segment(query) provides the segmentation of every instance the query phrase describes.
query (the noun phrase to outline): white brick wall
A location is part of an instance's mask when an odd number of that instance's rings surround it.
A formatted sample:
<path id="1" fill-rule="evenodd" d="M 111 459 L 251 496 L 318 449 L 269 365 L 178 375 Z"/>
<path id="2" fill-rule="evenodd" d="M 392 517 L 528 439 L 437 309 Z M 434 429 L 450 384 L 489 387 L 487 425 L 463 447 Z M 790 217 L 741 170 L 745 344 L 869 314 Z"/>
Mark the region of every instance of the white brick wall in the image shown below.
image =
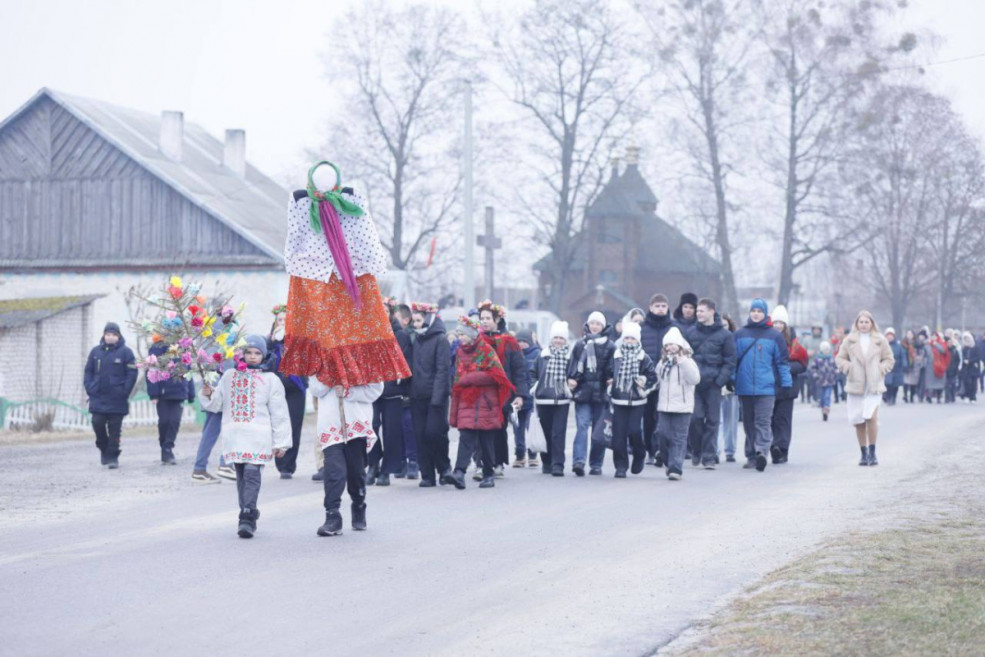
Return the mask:
<path id="1" fill-rule="evenodd" d="M 8 330 L 0 336 L 0 396 L 15 401 L 26 401 L 41 398 L 53 398 L 73 404 L 80 404 L 85 398 L 82 380 L 88 350 L 83 347 L 82 336 L 85 308 L 76 308 L 51 317 L 41 322 Z M 37 380 L 38 373 L 37 350 L 39 331 L 41 343 L 41 381 Z"/>

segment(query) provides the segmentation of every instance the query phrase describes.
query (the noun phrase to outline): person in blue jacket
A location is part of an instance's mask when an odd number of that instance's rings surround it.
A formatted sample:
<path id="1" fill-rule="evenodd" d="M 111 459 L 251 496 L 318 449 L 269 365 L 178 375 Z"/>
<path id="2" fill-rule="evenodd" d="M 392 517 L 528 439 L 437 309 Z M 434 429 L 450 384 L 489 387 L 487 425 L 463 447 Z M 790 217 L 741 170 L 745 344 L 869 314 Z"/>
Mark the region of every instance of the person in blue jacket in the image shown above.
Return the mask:
<path id="1" fill-rule="evenodd" d="M 137 380 L 137 372 L 134 355 L 122 335 L 118 324 L 109 321 L 105 327 L 100 344 L 92 349 L 88 357 L 84 372 L 84 387 L 88 397 L 88 405 L 97 446 L 101 453 L 101 464 L 111 469 L 116 469 L 121 451 L 120 443 L 123 418 L 129 414 L 129 396 Z"/>
<path id="2" fill-rule="evenodd" d="M 195 390 L 194 383 L 189 379 L 180 377 L 156 382 L 147 381 L 147 393 L 156 407 L 158 418 L 158 429 L 161 452 L 161 462 L 165 465 L 175 465 L 176 461 L 173 450 L 180 427 L 183 403 L 193 403 L 195 399 Z M 168 351 L 169 345 L 163 343 L 159 343 L 149 350 L 150 355 L 160 356 Z"/>
<path id="3" fill-rule="evenodd" d="M 542 349 L 534 336 L 533 331 L 528 328 L 522 328 L 516 332 L 516 337 L 524 356 L 528 375 L 528 386 L 527 393 L 521 396 L 523 400 L 523 405 L 517 413 L 517 424 L 514 429 L 515 447 L 515 458 L 513 468 L 522 468 L 527 467 L 529 456 L 529 467 L 539 467 L 538 452 L 526 449 L 526 433 L 529 428 L 534 405 L 532 396 L 529 392 L 529 388 L 533 385 L 534 373 L 538 360 L 542 354 Z"/>
<path id="4" fill-rule="evenodd" d="M 768 315 L 768 305 L 764 299 L 757 298 L 752 301 L 747 324 L 736 332 L 735 337 L 737 359 L 734 377 L 736 393 L 740 399 L 745 437 L 746 469 L 754 468 L 762 473 L 765 469 L 772 442 L 772 414 L 777 393 L 779 389 L 790 390 L 792 384 L 787 345 L 781 333 L 772 327 Z"/>

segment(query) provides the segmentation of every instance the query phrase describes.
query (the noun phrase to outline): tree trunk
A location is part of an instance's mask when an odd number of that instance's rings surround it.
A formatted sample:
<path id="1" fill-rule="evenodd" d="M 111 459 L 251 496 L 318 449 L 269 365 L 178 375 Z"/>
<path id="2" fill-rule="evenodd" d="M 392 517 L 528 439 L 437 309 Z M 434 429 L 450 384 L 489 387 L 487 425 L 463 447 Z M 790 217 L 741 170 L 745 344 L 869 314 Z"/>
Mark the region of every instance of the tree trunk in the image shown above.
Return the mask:
<path id="1" fill-rule="evenodd" d="M 403 167 L 399 160 L 403 153 L 398 153 L 395 173 L 394 177 L 393 212 L 393 238 L 391 252 L 394 267 L 397 269 L 406 269 L 407 264 L 403 259 L 402 250 L 403 228 Z"/>
<path id="2" fill-rule="evenodd" d="M 721 260 L 724 308 L 734 317 L 739 317 L 738 299 L 731 257 L 732 253 L 728 228 L 727 211 L 724 176 L 721 165 L 714 113 L 714 103 L 709 99 L 704 99 L 702 103 L 707 141 L 712 170 L 712 180 L 715 192 L 716 204 L 716 239 Z"/>
<path id="3" fill-rule="evenodd" d="M 561 188 L 559 192 L 557 218 L 553 254 L 553 269 L 555 280 L 548 308 L 557 315 L 561 312 L 573 255 L 571 245 L 571 225 L 570 216 L 571 212 L 570 189 L 574 155 L 575 138 L 569 127 L 565 125 L 565 132 L 562 143 L 561 164 Z"/>
<path id="4" fill-rule="evenodd" d="M 796 73 L 796 62 L 791 51 L 789 94 L 790 99 L 787 176 L 786 189 L 784 227 L 782 243 L 780 282 L 777 303 L 787 305 L 793 288 L 793 280 L 794 264 L 792 259 L 793 239 L 797 216 L 797 192 L 798 188 L 797 153 L 798 145 L 797 130 L 797 116 L 796 85 L 794 81 Z"/>

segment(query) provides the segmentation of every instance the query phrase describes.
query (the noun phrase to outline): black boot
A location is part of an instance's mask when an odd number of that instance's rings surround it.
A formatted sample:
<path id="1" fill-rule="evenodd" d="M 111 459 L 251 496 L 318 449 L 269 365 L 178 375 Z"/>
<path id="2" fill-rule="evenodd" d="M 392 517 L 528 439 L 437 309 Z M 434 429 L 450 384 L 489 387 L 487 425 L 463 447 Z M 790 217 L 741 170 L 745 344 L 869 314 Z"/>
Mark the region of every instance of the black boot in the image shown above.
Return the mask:
<path id="1" fill-rule="evenodd" d="M 370 486 L 375 485 L 377 478 L 379 474 L 379 467 L 375 466 L 369 466 L 367 470 L 366 479 L 366 486 Z"/>
<path id="2" fill-rule="evenodd" d="M 782 458 L 782 452 L 780 448 L 776 446 L 770 446 L 770 452 L 772 463 L 775 464 L 780 463 Z"/>
<path id="3" fill-rule="evenodd" d="M 366 514 L 367 506 L 365 502 L 361 503 L 353 503 L 351 506 L 351 521 L 352 529 L 358 531 L 363 531 L 367 529 Z"/>
<path id="4" fill-rule="evenodd" d="M 465 477 L 465 472 L 455 471 L 441 475 L 441 483 L 444 485 L 451 485 L 460 490 L 464 490 L 466 488 Z"/>
<path id="5" fill-rule="evenodd" d="M 406 478 L 409 480 L 417 480 L 420 476 L 420 471 L 419 464 L 415 461 L 409 461 L 407 465 Z"/>
<path id="6" fill-rule="evenodd" d="M 868 455 L 867 450 L 865 446 L 860 446 L 861 453 L 861 457 L 858 466 L 869 466 Z"/>
<path id="7" fill-rule="evenodd" d="M 161 458 L 162 464 L 167 465 L 175 465 L 176 461 L 173 452 L 172 448 L 162 448 L 161 453 Z"/>
<path id="8" fill-rule="evenodd" d="M 104 466 L 108 465 L 108 459 L 105 453 L 106 452 L 100 451 L 100 453 L 101 465 Z"/>
<path id="9" fill-rule="evenodd" d="M 485 475 L 479 484 L 478 488 L 491 488 L 495 486 L 495 480 L 494 476 L 485 477 Z M 563 469 L 561 475 L 563 477 Z"/>
<path id="10" fill-rule="evenodd" d="M 868 466 L 877 466 L 878 462 L 875 451 L 876 447 L 873 443 L 868 446 Z"/>
<path id="11" fill-rule="evenodd" d="M 317 535 L 323 537 L 330 536 L 334 536 L 342 534 L 343 524 L 341 513 L 337 510 L 326 511 L 326 517 L 325 522 L 317 531 Z"/>
<path id="12" fill-rule="evenodd" d="M 240 538 L 248 539 L 253 537 L 255 532 L 255 522 L 252 518 L 252 510 L 248 509 L 243 509 L 239 515 L 238 534 Z"/>
<path id="13" fill-rule="evenodd" d="M 313 481 L 320 482 L 324 480 L 324 469 L 322 466 L 311 478 Z"/>

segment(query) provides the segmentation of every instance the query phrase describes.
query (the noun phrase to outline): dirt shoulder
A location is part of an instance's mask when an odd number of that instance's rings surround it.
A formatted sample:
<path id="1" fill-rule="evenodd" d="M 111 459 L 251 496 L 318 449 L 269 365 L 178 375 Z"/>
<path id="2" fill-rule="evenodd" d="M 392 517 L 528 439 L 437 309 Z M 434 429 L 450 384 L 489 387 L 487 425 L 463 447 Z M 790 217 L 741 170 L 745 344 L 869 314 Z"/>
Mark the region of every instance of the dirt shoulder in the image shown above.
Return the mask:
<path id="1" fill-rule="evenodd" d="M 657 655 L 758 655 L 767 654 L 830 655 L 981 655 L 985 640 L 985 487 L 980 471 L 985 445 L 971 442 L 965 451 L 933 460 L 919 475 L 906 481 L 897 503 L 871 511 L 880 529 L 868 530 L 863 527 L 830 541 L 811 554 L 770 574 L 715 613 L 658 650 Z"/>

